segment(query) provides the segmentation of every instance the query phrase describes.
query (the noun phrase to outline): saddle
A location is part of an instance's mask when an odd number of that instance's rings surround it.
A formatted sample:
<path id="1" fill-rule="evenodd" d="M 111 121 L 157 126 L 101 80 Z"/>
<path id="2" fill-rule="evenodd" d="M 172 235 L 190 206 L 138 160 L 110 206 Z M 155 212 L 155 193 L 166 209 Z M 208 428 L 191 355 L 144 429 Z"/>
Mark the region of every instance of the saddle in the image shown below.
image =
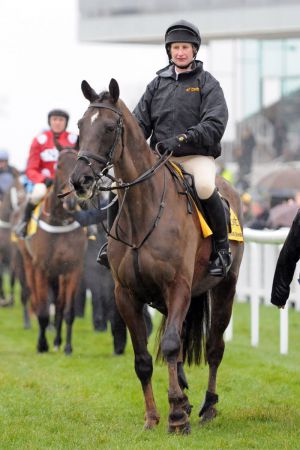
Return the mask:
<path id="1" fill-rule="evenodd" d="M 201 229 L 204 237 L 212 236 L 212 231 L 211 231 L 208 217 L 203 204 L 197 193 L 193 175 L 185 171 L 181 165 L 168 161 L 167 166 L 178 188 L 178 193 L 186 196 L 188 213 L 192 215 L 193 207 L 196 208 L 198 215 Z M 220 196 L 223 203 L 227 225 L 229 240 L 243 241 L 243 233 L 238 218 L 230 206 L 229 202 L 219 193 Z"/>

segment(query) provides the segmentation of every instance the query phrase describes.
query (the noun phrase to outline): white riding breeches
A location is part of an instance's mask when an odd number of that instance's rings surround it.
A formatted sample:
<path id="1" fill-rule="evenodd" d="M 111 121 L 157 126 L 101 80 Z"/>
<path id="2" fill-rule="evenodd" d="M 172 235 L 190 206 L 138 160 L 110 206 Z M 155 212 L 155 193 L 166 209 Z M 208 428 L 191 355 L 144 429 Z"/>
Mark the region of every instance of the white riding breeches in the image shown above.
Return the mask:
<path id="1" fill-rule="evenodd" d="M 191 174 L 194 178 L 195 186 L 197 193 L 200 199 L 205 200 L 210 198 L 214 191 L 215 187 L 216 167 L 214 158 L 209 156 L 195 155 L 189 155 L 191 156 L 173 157 L 171 159 L 174 163 L 179 163 L 183 166 L 184 170 Z"/>
<path id="2" fill-rule="evenodd" d="M 44 196 L 46 195 L 47 189 L 46 185 L 43 183 L 39 183 L 35 184 L 32 191 L 29 196 L 29 200 L 32 204 L 37 205 Z"/>

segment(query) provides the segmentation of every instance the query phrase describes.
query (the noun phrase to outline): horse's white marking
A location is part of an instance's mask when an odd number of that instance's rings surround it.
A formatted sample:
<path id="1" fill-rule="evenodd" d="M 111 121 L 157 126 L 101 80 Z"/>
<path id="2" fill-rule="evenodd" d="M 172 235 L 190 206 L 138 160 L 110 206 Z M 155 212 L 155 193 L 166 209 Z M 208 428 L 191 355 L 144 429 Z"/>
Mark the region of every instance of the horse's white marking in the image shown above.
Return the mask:
<path id="1" fill-rule="evenodd" d="M 96 112 L 96 113 L 91 116 L 91 123 L 92 125 L 94 121 L 95 121 L 99 114 L 99 111 Z"/>

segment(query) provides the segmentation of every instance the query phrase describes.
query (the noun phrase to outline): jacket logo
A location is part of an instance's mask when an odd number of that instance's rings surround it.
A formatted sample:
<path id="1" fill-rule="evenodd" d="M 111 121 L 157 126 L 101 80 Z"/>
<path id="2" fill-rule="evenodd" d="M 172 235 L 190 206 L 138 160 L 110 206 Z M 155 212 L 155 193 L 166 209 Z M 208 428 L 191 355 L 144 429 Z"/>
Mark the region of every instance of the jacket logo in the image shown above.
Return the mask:
<path id="1" fill-rule="evenodd" d="M 198 87 L 189 87 L 185 89 L 187 93 L 188 92 L 200 92 L 200 88 Z"/>

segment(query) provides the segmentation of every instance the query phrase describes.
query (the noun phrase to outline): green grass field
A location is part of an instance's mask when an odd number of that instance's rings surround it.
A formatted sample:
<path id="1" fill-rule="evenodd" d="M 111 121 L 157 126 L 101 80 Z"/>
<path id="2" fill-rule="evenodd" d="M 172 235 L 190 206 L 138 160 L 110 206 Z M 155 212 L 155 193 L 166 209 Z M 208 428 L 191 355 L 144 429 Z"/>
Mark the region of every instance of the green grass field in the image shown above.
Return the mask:
<path id="1" fill-rule="evenodd" d="M 203 427 L 199 426 L 198 411 L 205 394 L 207 379 L 207 367 L 191 367 L 186 370 L 190 386 L 189 395 L 190 401 L 194 406 L 191 418 L 192 433 L 188 436 L 167 435 L 167 368 L 161 364 L 154 366 L 153 386 L 157 405 L 161 415 L 161 422 L 155 430 L 143 432 L 143 396 L 133 368 L 133 355 L 131 344 L 127 345 L 126 356 L 113 357 L 111 333 L 97 334 L 92 331 L 89 309 L 85 319 L 77 319 L 74 327 L 74 354 L 70 357 L 52 351 L 53 332 L 48 333 L 51 349 L 49 354 L 37 355 L 36 350 L 37 324 L 34 319 L 32 330 L 22 330 L 22 315 L 20 306 L 0 310 L 0 449 L 174 449 L 300 449 L 300 313 L 290 312 L 290 351 L 288 356 L 279 355 L 279 311 L 272 307 L 261 307 L 261 342 L 258 348 L 250 348 L 250 315 L 249 304 L 236 304 L 234 310 L 234 340 L 227 344 L 224 358 L 219 373 L 218 393 L 220 400 L 218 407 L 219 414 L 214 421 Z M 154 335 L 149 345 L 152 352 L 154 344 Z"/>

